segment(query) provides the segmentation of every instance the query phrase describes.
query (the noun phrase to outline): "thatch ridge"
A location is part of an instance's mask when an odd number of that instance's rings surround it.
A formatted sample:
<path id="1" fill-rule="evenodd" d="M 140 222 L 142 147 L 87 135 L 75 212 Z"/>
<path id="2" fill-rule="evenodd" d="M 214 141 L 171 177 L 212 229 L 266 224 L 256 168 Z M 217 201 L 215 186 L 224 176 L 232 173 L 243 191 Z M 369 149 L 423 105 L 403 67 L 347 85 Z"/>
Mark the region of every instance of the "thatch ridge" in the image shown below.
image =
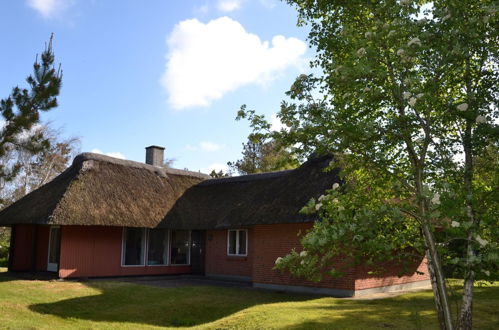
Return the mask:
<path id="1" fill-rule="evenodd" d="M 184 175 L 206 179 L 212 178 L 208 175 L 200 172 L 196 172 L 171 168 L 160 167 L 134 161 L 115 158 L 110 156 L 100 154 L 85 152 L 76 156 L 73 161 L 73 165 L 87 161 L 93 161 L 106 162 L 119 165 L 141 169 L 144 169 L 156 173 L 157 175 L 165 177 L 169 174 Z"/>
<path id="2" fill-rule="evenodd" d="M 272 178 L 279 177 L 283 176 L 292 172 L 294 170 L 285 170 L 281 171 L 269 172 L 260 173 L 245 175 L 231 177 L 215 178 L 204 181 L 199 184 L 203 186 L 217 184 L 224 184 L 234 182 L 244 182 L 258 180 L 264 180 Z"/>

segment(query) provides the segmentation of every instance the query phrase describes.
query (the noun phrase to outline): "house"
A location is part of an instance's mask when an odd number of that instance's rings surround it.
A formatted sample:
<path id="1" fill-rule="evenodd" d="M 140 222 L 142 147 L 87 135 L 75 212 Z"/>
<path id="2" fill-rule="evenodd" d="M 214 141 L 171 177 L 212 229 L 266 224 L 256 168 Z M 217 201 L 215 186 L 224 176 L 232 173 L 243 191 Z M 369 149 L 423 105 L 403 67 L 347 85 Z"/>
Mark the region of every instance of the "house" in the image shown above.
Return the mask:
<path id="1" fill-rule="evenodd" d="M 426 263 L 423 257 L 415 264 L 411 273 L 398 278 L 395 264 L 384 277 L 373 277 L 359 267 L 351 269 L 347 276 L 337 279 L 329 278 L 317 283 L 291 277 L 273 269 L 276 258 L 285 255 L 293 248 L 299 249 L 299 234 L 311 227 L 316 219 L 298 212 L 312 196 L 316 198 L 338 181 L 337 171 L 324 172 L 332 157 L 325 156 L 307 161 L 299 168 L 292 170 L 215 179 L 200 173 L 161 167 L 164 147 L 151 146 L 146 149 L 146 164 L 89 153 L 78 154 L 71 166 L 56 178 L 0 212 L 0 226 L 12 226 L 12 236 L 9 269 L 13 271 L 53 271 L 61 278 L 181 274 L 204 274 L 208 276 L 251 281 L 255 287 L 283 290 L 314 292 L 339 296 L 349 296 L 396 289 L 429 286 Z"/>

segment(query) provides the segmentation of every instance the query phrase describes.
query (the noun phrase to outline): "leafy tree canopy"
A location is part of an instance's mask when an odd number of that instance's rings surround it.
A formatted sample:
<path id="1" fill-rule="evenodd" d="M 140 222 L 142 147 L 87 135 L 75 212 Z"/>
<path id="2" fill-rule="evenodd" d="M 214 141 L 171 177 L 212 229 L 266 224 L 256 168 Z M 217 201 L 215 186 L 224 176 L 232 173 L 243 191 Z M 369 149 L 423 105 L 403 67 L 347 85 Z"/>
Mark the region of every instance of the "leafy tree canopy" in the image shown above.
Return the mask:
<path id="1" fill-rule="evenodd" d="M 336 157 L 333 166 L 341 167 L 345 185 L 332 188 L 327 194 L 305 206 L 304 212 L 318 212 L 322 218 L 302 240 L 305 253 L 294 252 L 278 260 L 277 268 L 290 270 L 296 274 L 318 279 L 325 273 L 336 275 L 342 273 L 332 261 L 338 257 L 344 258 L 346 265 L 366 263 L 373 272 L 379 272 L 380 260 L 404 262 L 425 249 L 441 327 L 449 330 L 457 324 L 451 317 L 442 263 L 451 264 L 460 269 L 465 281 L 462 304 L 457 323 L 460 328 L 471 329 L 471 311 L 474 279 L 496 277 L 499 262 L 497 222 L 497 200 L 492 192 L 496 183 L 497 163 L 487 161 L 498 142 L 498 30 L 498 9 L 496 1 L 417 1 L 407 0 L 365 1 L 288 0 L 298 11 L 300 24 L 310 26 L 309 42 L 318 54 L 311 64 L 324 72 L 322 77 L 300 75 L 288 93 L 290 100 L 283 102 L 278 116 L 289 130 L 267 135 L 284 145 L 298 146 L 297 153 L 305 155 L 315 152 L 333 152 Z M 451 245 L 459 241 L 463 247 L 462 253 L 456 254 Z"/>

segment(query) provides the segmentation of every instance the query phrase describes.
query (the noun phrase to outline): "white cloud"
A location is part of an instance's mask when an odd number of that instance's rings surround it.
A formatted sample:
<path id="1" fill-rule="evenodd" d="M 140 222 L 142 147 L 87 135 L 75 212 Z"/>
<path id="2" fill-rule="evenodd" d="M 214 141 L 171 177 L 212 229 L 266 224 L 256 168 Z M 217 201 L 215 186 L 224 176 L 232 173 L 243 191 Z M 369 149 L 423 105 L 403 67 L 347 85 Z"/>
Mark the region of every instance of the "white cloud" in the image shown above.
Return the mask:
<path id="1" fill-rule="evenodd" d="M 219 150 L 223 148 L 223 146 L 218 144 L 206 141 L 202 141 L 201 143 L 200 141 L 200 148 L 204 151 L 215 151 Z"/>
<path id="2" fill-rule="evenodd" d="M 174 108 L 179 109 L 197 106 L 208 106 L 215 100 L 222 98 L 226 93 L 252 83 L 264 84 L 274 79 L 285 70 L 292 66 L 300 67 L 304 59 L 302 57 L 308 47 L 304 42 L 295 38 L 287 38 L 281 35 L 274 36 L 271 42 L 261 40 L 257 35 L 247 32 L 240 23 L 227 17 L 222 17 L 204 24 L 196 19 L 185 20 L 177 24 L 168 38 L 169 53 L 167 55 L 166 69 L 161 79 L 162 84 L 169 94 L 169 102 Z"/>
<path id="3" fill-rule="evenodd" d="M 68 0 L 27 0 L 28 6 L 37 11 L 45 18 L 50 18 L 61 12 L 65 9 L 70 5 L 72 1 Z"/>
<path id="4" fill-rule="evenodd" d="M 222 11 L 223 12 L 230 12 L 236 10 L 240 8 L 243 1 L 241 0 L 218 0 L 217 6 L 218 10 Z"/>
<path id="5" fill-rule="evenodd" d="M 126 157 L 120 152 L 108 152 L 106 153 L 100 150 L 100 149 L 95 148 L 90 151 L 90 152 L 104 155 L 120 159 L 126 159 Z"/>
<path id="6" fill-rule="evenodd" d="M 281 120 L 277 117 L 276 113 L 273 113 L 271 116 L 271 131 L 275 131 L 288 130 L 289 128 L 281 122 Z"/>
<path id="7" fill-rule="evenodd" d="M 189 144 L 185 146 L 185 149 L 189 151 L 194 151 L 201 150 L 207 152 L 211 152 L 220 150 L 224 148 L 226 146 L 207 141 L 203 141 L 198 144 L 200 145 L 191 145 Z"/>
<path id="8" fill-rule="evenodd" d="M 277 5 L 277 1 L 275 0 L 260 0 L 260 3 L 265 7 L 269 9 L 273 9 Z"/>
<path id="9" fill-rule="evenodd" d="M 208 166 L 209 167 L 203 168 L 199 171 L 203 173 L 209 174 L 214 170 L 217 172 L 219 172 L 221 169 L 223 173 L 227 173 L 228 171 L 228 167 L 226 164 L 218 163 L 213 163 Z"/>
<path id="10" fill-rule="evenodd" d="M 189 144 L 188 143 L 185 147 L 186 150 L 191 151 L 196 151 L 198 148 L 195 146 Z"/>

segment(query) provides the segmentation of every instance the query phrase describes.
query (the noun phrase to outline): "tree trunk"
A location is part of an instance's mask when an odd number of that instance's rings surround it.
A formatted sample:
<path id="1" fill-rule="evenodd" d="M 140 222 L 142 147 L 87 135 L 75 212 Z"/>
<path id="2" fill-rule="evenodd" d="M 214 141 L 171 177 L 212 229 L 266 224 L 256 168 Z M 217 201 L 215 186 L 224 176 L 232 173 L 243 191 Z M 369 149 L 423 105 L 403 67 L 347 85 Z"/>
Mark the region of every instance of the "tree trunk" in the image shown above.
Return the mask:
<path id="1" fill-rule="evenodd" d="M 463 144 L 465 155 L 464 182 L 466 201 L 466 215 L 471 225 L 467 237 L 467 244 L 464 281 L 463 296 L 462 304 L 459 317 L 459 329 L 465 330 L 472 329 L 473 286 L 475 278 L 475 274 L 472 268 L 473 266 L 471 261 L 475 256 L 476 253 L 473 244 L 474 237 L 478 223 L 474 213 L 473 202 L 473 188 L 472 184 L 473 174 L 473 153 L 471 140 L 472 138 L 472 126 L 473 124 L 471 120 L 467 120 L 466 127 L 463 139 Z"/>
<path id="2" fill-rule="evenodd" d="M 427 253 L 430 257 L 429 263 L 431 263 L 431 266 L 429 265 L 430 276 L 432 277 L 432 283 L 440 326 L 442 330 L 453 330 L 452 316 L 450 310 L 450 308 L 443 270 L 438 252 L 436 248 L 435 240 L 427 222 L 423 224 L 423 232 L 427 248 Z"/>
<path id="3" fill-rule="evenodd" d="M 431 283 L 433 291 L 433 295 L 436 309 L 439 323 L 440 329 L 446 329 L 445 322 L 445 316 L 443 307 L 441 301 L 440 292 L 438 288 L 437 279 L 433 265 L 432 256 L 427 249 L 426 253 L 428 268 Z"/>
<path id="4" fill-rule="evenodd" d="M 423 176 L 421 168 L 415 168 L 415 179 L 416 189 L 419 200 L 419 211 L 422 218 L 422 230 L 426 245 L 429 267 L 430 276 L 432 284 L 440 327 L 443 330 L 453 330 L 453 325 L 445 280 L 439 254 L 436 246 L 436 242 L 431 228 L 431 224 L 428 218 L 428 207 L 425 198 L 422 198 L 423 194 Z"/>

